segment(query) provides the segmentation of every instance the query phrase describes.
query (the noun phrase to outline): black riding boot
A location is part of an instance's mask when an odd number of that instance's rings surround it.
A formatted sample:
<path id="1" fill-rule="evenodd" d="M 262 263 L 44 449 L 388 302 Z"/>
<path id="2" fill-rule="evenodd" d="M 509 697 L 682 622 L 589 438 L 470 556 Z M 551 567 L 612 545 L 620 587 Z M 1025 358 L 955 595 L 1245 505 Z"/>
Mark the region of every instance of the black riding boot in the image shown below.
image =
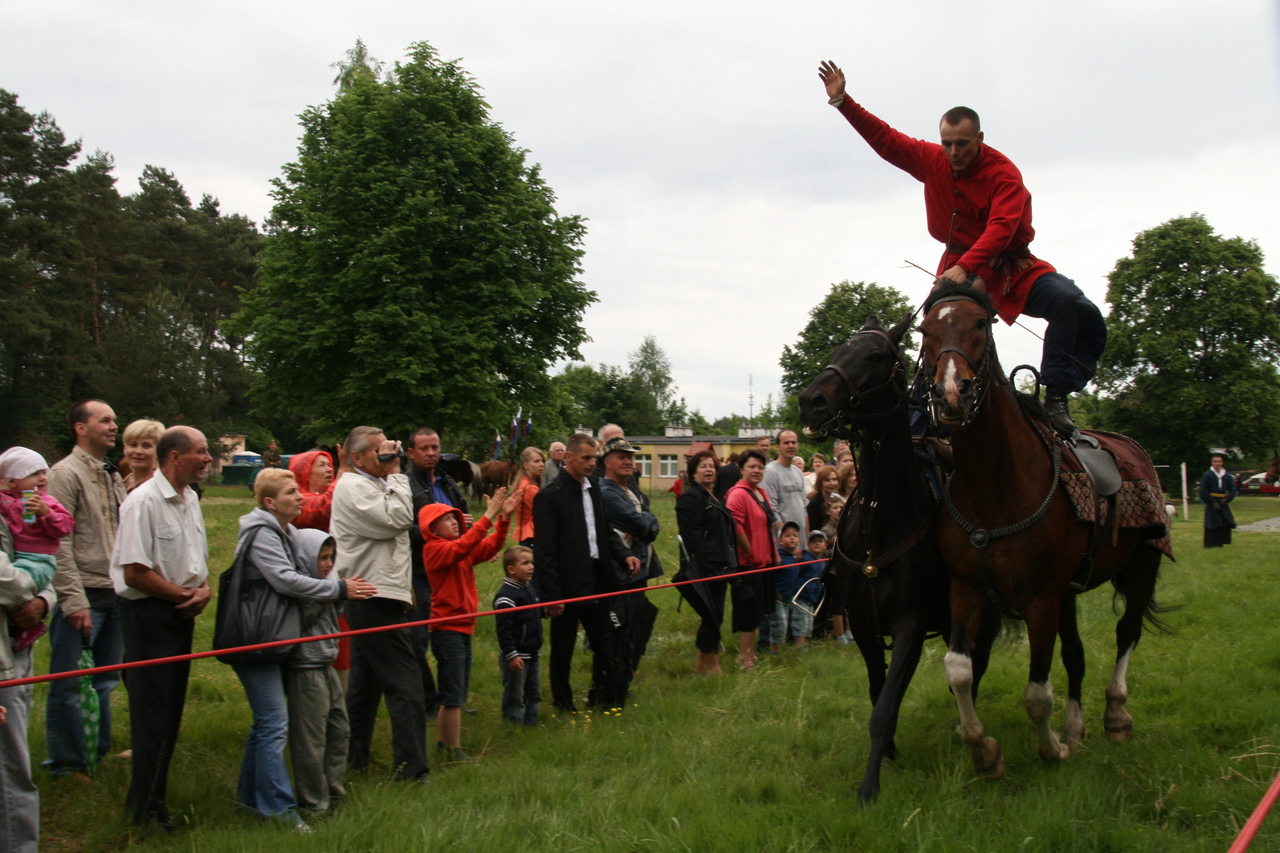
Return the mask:
<path id="1" fill-rule="evenodd" d="M 1048 417 L 1049 423 L 1058 434 L 1064 438 L 1070 438 L 1074 436 L 1077 430 L 1076 426 L 1070 415 L 1068 401 L 1066 392 L 1051 386 L 1046 386 L 1043 407 Z"/>

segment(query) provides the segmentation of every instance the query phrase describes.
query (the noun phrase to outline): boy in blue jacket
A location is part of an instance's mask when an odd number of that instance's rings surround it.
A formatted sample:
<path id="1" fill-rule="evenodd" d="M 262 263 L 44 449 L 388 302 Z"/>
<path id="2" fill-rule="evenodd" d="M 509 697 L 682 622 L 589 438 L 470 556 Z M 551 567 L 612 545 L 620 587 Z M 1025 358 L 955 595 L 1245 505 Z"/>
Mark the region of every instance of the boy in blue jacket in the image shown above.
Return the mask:
<path id="1" fill-rule="evenodd" d="M 503 716 L 511 722 L 531 726 L 537 725 L 541 701 L 539 655 L 542 642 L 541 607 L 509 613 L 495 614 L 495 627 L 500 649 L 500 665 L 504 690 L 502 705 Z M 502 610 L 539 603 L 539 597 L 530 583 L 534 572 L 533 551 L 525 546 L 513 546 L 505 550 L 502 560 L 506 576 L 493 601 L 493 610 Z"/>
<path id="2" fill-rule="evenodd" d="M 796 522 L 786 522 L 779 536 L 778 569 L 775 574 L 777 599 L 770 623 L 771 651 L 777 655 L 790 630 L 798 648 L 806 648 L 813 631 L 813 613 L 821 599 L 822 588 L 820 583 L 805 583 L 820 576 L 824 564 L 816 562 L 813 554 L 801 547 L 801 532 Z"/>

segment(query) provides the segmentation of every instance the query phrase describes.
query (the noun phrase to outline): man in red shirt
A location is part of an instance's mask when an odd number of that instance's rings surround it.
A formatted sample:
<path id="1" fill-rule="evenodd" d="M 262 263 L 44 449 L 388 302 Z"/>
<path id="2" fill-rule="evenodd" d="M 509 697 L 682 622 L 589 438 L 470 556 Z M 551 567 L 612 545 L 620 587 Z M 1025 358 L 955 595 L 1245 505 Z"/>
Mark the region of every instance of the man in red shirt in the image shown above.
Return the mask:
<path id="1" fill-rule="evenodd" d="M 845 75 L 834 63 L 823 61 L 818 70 L 830 100 L 879 156 L 923 182 L 929 234 L 946 245 L 937 270 L 938 282 L 973 283 L 989 293 L 998 313 L 1010 325 L 1021 314 L 1048 320 L 1040 374 L 1046 387 L 1045 407 L 1056 430 L 1068 438 L 1076 431 L 1068 411 L 1067 394 L 1081 390 L 1093 375 L 1106 341 L 1106 325 L 1099 310 L 1071 280 L 1028 251 L 1033 235 L 1031 197 L 1016 166 L 999 151 L 984 145 L 978 114 L 968 107 L 956 107 L 944 114 L 940 123 L 941 144 L 920 141 L 898 132 L 857 104 L 845 91 Z"/>

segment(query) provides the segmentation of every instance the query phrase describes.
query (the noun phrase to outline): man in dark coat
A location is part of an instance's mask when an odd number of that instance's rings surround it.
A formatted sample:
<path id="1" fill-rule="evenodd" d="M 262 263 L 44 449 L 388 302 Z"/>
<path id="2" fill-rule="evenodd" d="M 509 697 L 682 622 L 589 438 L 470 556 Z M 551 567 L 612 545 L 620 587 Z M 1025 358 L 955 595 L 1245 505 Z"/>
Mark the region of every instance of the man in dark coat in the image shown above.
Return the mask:
<path id="1" fill-rule="evenodd" d="M 1237 496 L 1237 487 L 1234 476 L 1224 469 L 1222 456 L 1216 455 L 1211 458 L 1211 467 L 1202 477 L 1199 485 L 1198 494 L 1200 501 L 1205 505 L 1204 526 L 1204 548 L 1220 547 L 1231 543 L 1231 531 L 1237 526 L 1229 504 Z"/>
<path id="2" fill-rule="evenodd" d="M 659 524 L 646 495 L 630 485 L 634 474 L 634 457 L 637 449 L 621 435 L 603 445 L 601 459 L 606 475 L 600 482 L 607 521 L 642 565 L 642 572 L 630 579 L 619 566 L 620 582 L 626 588 L 644 588 L 650 578 L 660 578 L 664 572 L 653 544 L 659 532 Z M 644 653 L 658 614 L 658 609 L 642 592 L 617 598 L 613 607 L 623 623 L 622 642 L 624 657 L 633 675 Z"/>
<path id="3" fill-rule="evenodd" d="M 543 602 L 591 596 L 621 588 L 613 564 L 624 566 L 632 578 L 640 572 L 640 561 L 629 553 L 606 519 L 599 481 L 591 474 L 596 462 L 596 443 L 589 435 L 575 434 L 568 440 L 564 473 L 537 494 L 534 503 L 536 573 L 533 581 Z M 587 703 L 607 708 L 620 707 L 626 696 L 628 686 L 627 667 L 620 657 L 618 624 L 609 599 L 567 604 L 554 604 L 544 609 L 550 616 L 550 680 L 553 703 L 562 710 L 576 711 L 569 676 L 579 623 L 584 628 L 593 652 L 593 684 Z"/>
<path id="4" fill-rule="evenodd" d="M 456 482 L 438 467 L 441 456 L 441 445 L 437 430 L 422 426 L 411 434 L 406 445 L 406 454 L 409 458 L 407 476 L 413 498 L 413 511 L 415 520 L 420 510 L 428 504 L 444 503 L 461 511 L 464 523 L 461 533 L 471 526 L 472 518 L 468 513 L 468 504 Z M 416 522 L 409 530 L 413 588 L 416 606 L 414 621 L 431 619 L 431 590 L 424 568 L 422 558 L 424 540 Z M 422 676 L 428 716 L 432 716 L 436 713 L 438 695 L 427 653 L 429 631 L 425 626 L 412 628 L 415 650 Z"/>

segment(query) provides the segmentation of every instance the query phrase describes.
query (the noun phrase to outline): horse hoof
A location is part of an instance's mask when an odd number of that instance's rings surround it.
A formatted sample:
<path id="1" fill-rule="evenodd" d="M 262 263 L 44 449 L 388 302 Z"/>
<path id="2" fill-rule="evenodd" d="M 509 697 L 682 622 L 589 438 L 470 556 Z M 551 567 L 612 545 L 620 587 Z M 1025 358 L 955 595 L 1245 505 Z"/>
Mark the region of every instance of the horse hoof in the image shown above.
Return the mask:
<path id="1" fill-rule="evenodd" d="M 1039 752 L 1041 757 L 1046 763 L 1053 764 L 1057 764 L 1067 760 L 1071 756 L 1071 751 L 1070 747 L 1064 744 L 1060 744 L 1054 749 L 1046 750 L 1042 747 Z"/>
<path id="2" fill-rule="evenodd" d="M 1107 728 L 1108 737 L 1114 742 L 1119 743 L 1125 743 L 1131 740 L 1133 735 L 1133 727 L 1131 723 L 1114 728 Z"/>
<path id="3" fill-rule="evenodd" d="M 1082 748 L 1086 734 L 1082 726 L 1079 730 L 1065 730 L 1063 736 L 1063 740 L 1071 752 L 1075 752 Z"/>
<path id="4" fill-rule="evenodd" d="M 981 742 L 972 748 L 972 757 L 975 768 L 980 777 L 990 779 L 998 779 L 1002 777 L 1004 772 L 1004 761 L 1002 751 L 993 737 L 984 737 Z"/>

